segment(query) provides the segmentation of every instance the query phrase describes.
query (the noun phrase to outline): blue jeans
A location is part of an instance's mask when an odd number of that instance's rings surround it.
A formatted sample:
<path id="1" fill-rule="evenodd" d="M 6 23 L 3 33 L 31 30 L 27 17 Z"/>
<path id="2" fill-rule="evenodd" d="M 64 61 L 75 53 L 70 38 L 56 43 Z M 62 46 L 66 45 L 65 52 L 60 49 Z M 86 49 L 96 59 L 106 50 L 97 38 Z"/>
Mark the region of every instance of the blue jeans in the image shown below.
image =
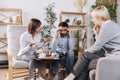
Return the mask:
<path id="1" fill-rule="evenodd" d="M 40 61 L 38 61 L 34 59 L 32 59 L 29 63 L 29 77 L 33 77 L 34 75 L 34 71 L 37 66 L 38 69 L 38 73 L 40 76 L 43 72 L 43 63 Z"/>
<path id="2" fill-rule="evenodd" d="M 62 55 L 65 57 L 65 61 L 63 62 L 65 62 L 65 66 L 67 74 L 71 73 L 72 69 L 73 69 L 74 61 L 74 54 L 73 50 L 68 51 L 65 55 Z M 52 74 L 56 74 L 58 71 L 58 67 L 59 61 L 53 61 L 52 66 Z M 58 53 L 61 54 L 63 53 Z"/>
<path id="3" fill-rule="evenodd" d="M 21 60 L 26 61 L 30 62 L 29 63 L 29 77 L 34 77 L 34 72 L 35 68 L 38 68 L 38 74 L 42 74 L 43 70 L 43 63 L 40 61 L 35 60 L 33 55 L 27 56 L 29 55 L 23 55 L 21 58 Z"/>

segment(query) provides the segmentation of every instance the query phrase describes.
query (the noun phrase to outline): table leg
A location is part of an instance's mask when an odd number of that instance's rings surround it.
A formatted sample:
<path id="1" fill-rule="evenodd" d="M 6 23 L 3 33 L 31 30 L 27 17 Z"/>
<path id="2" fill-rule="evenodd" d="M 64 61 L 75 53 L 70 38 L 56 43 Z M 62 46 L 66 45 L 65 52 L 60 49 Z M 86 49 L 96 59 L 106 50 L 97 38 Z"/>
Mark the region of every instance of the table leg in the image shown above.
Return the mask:
<path id="1" fill-rule="evenodd" d="M 34 80 L 36 80 L 36 73 L 37 75 L 36 70 L 35 68 L 34 75 Z"/>

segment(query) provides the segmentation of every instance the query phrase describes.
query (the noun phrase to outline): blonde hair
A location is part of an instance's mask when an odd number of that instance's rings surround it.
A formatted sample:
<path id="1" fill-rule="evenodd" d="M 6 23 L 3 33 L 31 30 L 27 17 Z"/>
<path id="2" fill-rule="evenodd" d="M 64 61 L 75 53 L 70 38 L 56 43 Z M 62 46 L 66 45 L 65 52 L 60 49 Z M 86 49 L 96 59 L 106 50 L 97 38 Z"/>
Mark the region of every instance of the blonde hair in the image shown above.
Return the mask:
<path id="1" fill-rule="evenodd" d="M 92 11 L 91 16 L 93 17 L 100 18 L 105 21 L 110 20 L 110 15 L 107 8 L 104 6 L 100 6 L 96 8 Z"/>

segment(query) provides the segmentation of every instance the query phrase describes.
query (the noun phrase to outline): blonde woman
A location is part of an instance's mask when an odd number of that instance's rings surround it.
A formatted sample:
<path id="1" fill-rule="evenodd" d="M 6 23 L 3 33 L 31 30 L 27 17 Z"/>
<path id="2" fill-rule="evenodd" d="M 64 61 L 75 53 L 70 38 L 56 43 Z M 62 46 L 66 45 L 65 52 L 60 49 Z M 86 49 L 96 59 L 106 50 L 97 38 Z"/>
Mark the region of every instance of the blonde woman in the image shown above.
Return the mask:
<path id="1" fill-rule="evenodd" d="M 93 24 L 94 22 L 95 26 L 100 26 L 100 30 L 98 36 L 96 38 L 96 42 L 89 48 L 84 52 L 83 53 L 79 58 L 74 67 L 73 70 L 64 80 L 72 80 L 79 76 L 81 77 L 81 78 L 77 79 L 78 80 L 86 80 L 84 79 L 86 78 L 82 79 L 82 77 L 81 75 L 85 73 L 86 73 L 90 72 L 88 70 L 89 63 L 94 59 L 97 59 L 101 57 L 99 52 L 103 47 L 106 51 L 106 55 L 119 55 L 120 53 L 120 33 L 119 29 L 120 31 L 120 26 L 114 22 L 110 20 L 110 16 L 108 11 L 106 7 L 104 6 L 100 6 L 96 8 L 91 12 L 93 13 L 91 13 Z"/>

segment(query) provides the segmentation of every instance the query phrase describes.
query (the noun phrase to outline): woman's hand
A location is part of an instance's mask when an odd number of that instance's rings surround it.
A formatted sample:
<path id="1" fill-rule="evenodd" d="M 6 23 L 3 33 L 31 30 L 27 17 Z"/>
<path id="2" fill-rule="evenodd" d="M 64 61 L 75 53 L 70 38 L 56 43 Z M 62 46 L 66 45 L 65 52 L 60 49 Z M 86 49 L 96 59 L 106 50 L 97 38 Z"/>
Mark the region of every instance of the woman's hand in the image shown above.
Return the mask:
<path id="1" fill-rule="evenodd" d="M 100 27 L 98 26 L 94 26 L 93 30 L 96 37 L 97 36 L 98 36 L 100 29 Z"/>
<path id="2" fill-rule="evenodd" d="M 31 47 L 36 44 L 33 42 L 28 41 L 30 47 Z"/>
<path id="3" fill-rule="evenodd" d="M 46 38 L 46 40 L 45 38 L 43 42 L 45 43 L 50 41 L 51 39 L 50 38 Z"/>

